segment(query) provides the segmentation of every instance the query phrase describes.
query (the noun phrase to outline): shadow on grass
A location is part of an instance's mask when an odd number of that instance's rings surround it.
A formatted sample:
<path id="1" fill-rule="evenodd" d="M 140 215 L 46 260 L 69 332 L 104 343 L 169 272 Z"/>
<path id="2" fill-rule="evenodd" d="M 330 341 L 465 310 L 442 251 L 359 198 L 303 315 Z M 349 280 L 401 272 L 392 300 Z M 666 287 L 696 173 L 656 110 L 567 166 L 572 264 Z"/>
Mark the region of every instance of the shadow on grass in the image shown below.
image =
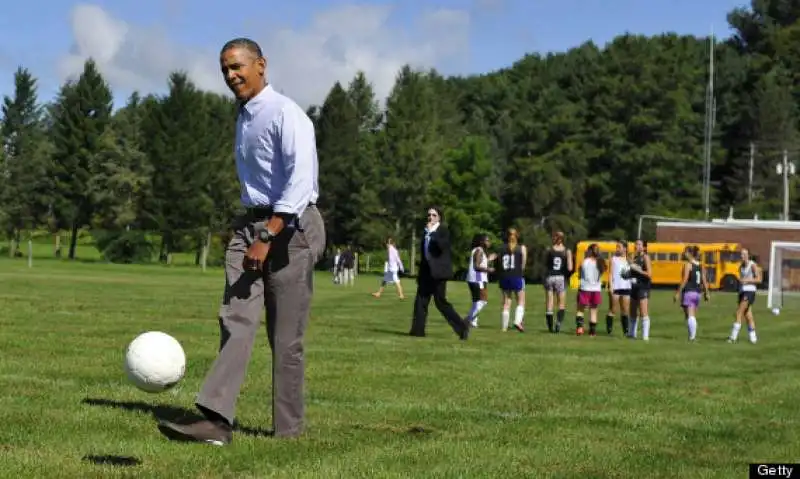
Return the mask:
<path id="1" fill-rule="evenodd" d="M 368 328 L 368 331 L 377 333 L 384 334 L 399 336 L 409 336 L 408 332 L 406 331 L 385 329 L 379 328 Z"/>
<path id="2" fill-rule="evenodd" d="M 128 456 L 106 455 L 87 455 L 82 458 L 82 460 L 98 465 L 108 465 L 122 467 L 128 467 L 140 465 L 143 462 L 137 458 Z"/>
<path id="3" fill-rule="evenodd" d="M 182 407 L 163 404 L 151 404 L 139 401 L 119 401 L 97 398 L 85 398 L 80 402 L 87 405 L 104 407 L 123 410 L 131 412 L 139 412 L 151 414 L 156 421 L 167 421 L 179 424 L 189 424 L 198 420 L 204 419 L 204 417 L 194 411 Z M 274 435 L 273 431 L 267 429 L 244 426 L 238 423 L 234 423 L 234 430 L 245 435 L 256 437 L 269 437 Z"/>

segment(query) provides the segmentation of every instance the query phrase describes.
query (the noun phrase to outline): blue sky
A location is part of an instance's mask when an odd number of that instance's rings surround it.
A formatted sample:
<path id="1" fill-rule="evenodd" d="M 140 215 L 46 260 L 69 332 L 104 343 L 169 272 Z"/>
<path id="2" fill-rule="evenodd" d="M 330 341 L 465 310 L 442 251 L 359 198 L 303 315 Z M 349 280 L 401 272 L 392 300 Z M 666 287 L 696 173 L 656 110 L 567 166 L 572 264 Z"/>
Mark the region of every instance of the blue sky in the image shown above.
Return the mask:
<path id="1" fill-rule="evenodd" d="M 79 71 L 85 57 L 96 57 L 120 100 L 132 91 L 164 91 L 169 70 L 184 69 L 203 88 L 225 91 L 217 70 L 217 52 L 222 43 L 235 36 L 251 36 L 260 42 L 269 58 L 272 83 L 305 104 L 320 101 L 335 80 L 346 82 L 359 68 L 365 71 L 381 95 L 387 94 L 398 67 L 407 62 L 422 66 L 434 66 L 447 73 L 483 72 L 507 66 L 527 52 L 562 51 L 591 39 L 602 45 L 624 31 L 650 35 L 668 31 L 706 36 L 712 28 L 720 36 L 730 35 L 725 15 L 736 6 L 746 6 L 749 2 L 724 0 L 439 0 L 428 3 L 372 0 L 358 3 L 329 0 L 308 0 L 294 4 L 269 0 L 231 3 L 238 8 L 226 10 L 223 2 L 207 0 L 111 0 L 89 3 L 49 0 L 32 0 L 4 5 L 0 19 L 0 94 L 11 93 L 13 71 L 19 64 L 29 67 L 40 80 L 41 97 L 50 100 L 63 80 Z"/>

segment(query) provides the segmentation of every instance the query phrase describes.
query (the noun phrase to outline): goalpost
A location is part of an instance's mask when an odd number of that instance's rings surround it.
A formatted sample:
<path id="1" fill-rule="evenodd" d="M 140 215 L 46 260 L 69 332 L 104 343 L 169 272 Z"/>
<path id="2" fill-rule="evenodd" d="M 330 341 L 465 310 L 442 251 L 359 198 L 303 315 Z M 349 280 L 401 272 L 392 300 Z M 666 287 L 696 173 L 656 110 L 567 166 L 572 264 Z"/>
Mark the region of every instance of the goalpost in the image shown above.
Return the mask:
<path id="1" fill-rule="evenodd" d="M 792 297 L 800 297 L 800 242 L 772 241 L 770 249 L 770 258 L 767 307 L 777 312 L 784 308 L 788 299 Z"/>

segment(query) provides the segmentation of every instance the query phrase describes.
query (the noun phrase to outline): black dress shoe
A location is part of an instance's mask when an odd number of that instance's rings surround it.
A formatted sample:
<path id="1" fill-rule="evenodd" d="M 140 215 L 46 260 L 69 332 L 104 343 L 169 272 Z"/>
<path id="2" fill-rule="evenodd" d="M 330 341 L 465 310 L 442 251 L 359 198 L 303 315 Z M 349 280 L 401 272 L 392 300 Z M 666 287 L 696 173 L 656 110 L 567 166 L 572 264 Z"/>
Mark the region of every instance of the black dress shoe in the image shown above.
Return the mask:
<path id="1" fill-rule="evenodd" d="M 463 322 L 463 326 L 460 332 L 459 333 L 459 338 L 462 340 L 466 340 L 468 339 L 471 328 L 471 323 L 465 320 L 461 322 Z"/>
<path id="2" fill-rule="evenodd" d="M 232 440 L 232 428 L 228 425 L 222 422 L 206 420 L 201 420 L 190 424 L 183 425 L 165 421 L 159 422 L 159 428 L 164 435 L 171 439 L 204 443 L 219 446 L 229 445 Z"/>

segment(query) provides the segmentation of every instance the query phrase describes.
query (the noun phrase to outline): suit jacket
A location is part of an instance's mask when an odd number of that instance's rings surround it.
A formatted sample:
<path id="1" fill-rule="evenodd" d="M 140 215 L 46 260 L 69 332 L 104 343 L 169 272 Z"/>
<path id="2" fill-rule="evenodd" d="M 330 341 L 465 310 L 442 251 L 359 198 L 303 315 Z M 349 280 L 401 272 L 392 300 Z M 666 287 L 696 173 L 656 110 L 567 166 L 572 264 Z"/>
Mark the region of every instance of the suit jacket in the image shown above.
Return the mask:
<path id="1" fill-rule="evenodd" d="M 420 263 L 419 274 L 417 280 L 447 280 L 452 278 L 453 274 L 453 269 L 449 231 L 444 224 L 439 224 L 438 228 L 431 234 L 428 249 L 431 257 L 429 261 L 426 255 L 425 250 L 425 236 L 423 236 L 420 246 L 421 258 Z"/>

